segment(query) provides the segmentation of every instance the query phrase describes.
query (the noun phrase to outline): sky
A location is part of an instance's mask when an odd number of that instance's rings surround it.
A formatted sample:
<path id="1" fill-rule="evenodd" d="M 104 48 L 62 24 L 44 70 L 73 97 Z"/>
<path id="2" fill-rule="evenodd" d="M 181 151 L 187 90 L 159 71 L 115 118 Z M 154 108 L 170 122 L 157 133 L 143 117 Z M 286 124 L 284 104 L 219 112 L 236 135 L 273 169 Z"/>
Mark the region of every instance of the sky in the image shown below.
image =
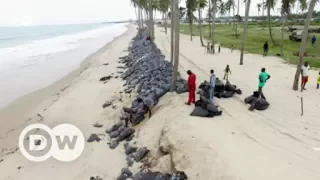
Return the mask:
<path id="1" fill-rule="evenodd" d="M 123 20 L 136 19 L 134 8 L 130 4 L 130 0 L 0 0 L 1 5 L 0 8 L 0 26 L 41 25 L 66 24 L 88 23 L 110 21 L 118 21 Z M 252 0 L 251 2 L 250 15 L 258 15 L 257 3 L 263 2 L 261 0 Z M 244 15 L 245 9 L 244 4 L 241 3 L 240 8 L 240 15 Z M 278 14 L 279 2 L 278 3 L 278 7 L 271 13 L 274 15 Z M 185 6 L 185 1 L 181 0 L 180 6 Z M 320 4 L 317 4 L 315 10 L 320 10 Z M 157 18 L 161 18 L 160 13 L 157 13 Z"/>

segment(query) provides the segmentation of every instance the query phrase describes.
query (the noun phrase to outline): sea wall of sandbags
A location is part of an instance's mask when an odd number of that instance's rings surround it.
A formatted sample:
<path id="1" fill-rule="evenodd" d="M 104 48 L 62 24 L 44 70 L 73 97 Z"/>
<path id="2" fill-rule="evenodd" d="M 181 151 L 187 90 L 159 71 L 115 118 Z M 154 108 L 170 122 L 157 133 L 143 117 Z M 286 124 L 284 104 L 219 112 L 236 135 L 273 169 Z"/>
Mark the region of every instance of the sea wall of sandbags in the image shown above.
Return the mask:
<path id="1" fill-rule="evenodd" d="M 109 128 L 106 131 L 110 138 L 109 147 L 113 149 L 117 148 L 121 142 L 125 142 L 123 147 L 126 155 L 127 167 L 124 167 L 119 173 L 118 180 L 124 180 L 128 179 L 139 180 L 183 180 L 187 179 L 187 175 L 182 171 L 176 171 L 169 174 L 163 174 L 159 172 L 152 172 L 148 169 L 142 168 L 140 172 L 132 173 L 129 168 L 135 163 L 140 162 L 145 162 L 144 157 L 148 155 L 149 151 L 148 147 L 139 147 L 132 141 L 135 137 L 135 129 L 130 127 L 126 127 L 124 122 L 122 120 L 130 119 L 133 125 L 138 124 L 145 119 L 145 108 L 150 109 L 158 103 L 160 98 L 168 92 L 170 91 L 170 85 L 172 80 L 173 68 L 172 64 L 169 61 L 165 60 L 165 57 L 152 41 L 147 39 L 147 30 L 143 29 L 138 32 L 137 36 L 133 38 L 128 50 L 128 56 L 120 57 L 119 63 L 123 65 L 118 67 L 120 70 L 121 77 L 125 82 L 124 86 L 125 88 L 124 92 L 133 95 L 132 91 L 136 91 L 137 97 L 134 97 L 131 106 L 122 108 L 120 115 L 120 121 Z M 178 76 L 176 93 L 182 93 L 187 92 L 187 81 Z M 100 140 L 98 136 L 93 134 L 88 140 L 88 142 L 98 141 Z M 110 103 L 102 105 L 104 107 L 110 106 Z"/>

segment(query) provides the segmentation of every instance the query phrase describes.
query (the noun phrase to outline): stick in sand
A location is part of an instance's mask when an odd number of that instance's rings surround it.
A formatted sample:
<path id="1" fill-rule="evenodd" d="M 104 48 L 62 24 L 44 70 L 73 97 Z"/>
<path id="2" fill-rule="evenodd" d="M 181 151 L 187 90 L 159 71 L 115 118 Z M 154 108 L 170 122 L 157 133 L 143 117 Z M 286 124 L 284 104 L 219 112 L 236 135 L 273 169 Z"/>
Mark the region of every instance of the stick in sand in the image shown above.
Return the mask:
<path id="1" fill-rule="evenodd" d="M 301 99 L 300 97 L 301 101 L 301 115 L 302 117 L 304 113 L 303 100 L 303 93 L 301 93 Z"/>

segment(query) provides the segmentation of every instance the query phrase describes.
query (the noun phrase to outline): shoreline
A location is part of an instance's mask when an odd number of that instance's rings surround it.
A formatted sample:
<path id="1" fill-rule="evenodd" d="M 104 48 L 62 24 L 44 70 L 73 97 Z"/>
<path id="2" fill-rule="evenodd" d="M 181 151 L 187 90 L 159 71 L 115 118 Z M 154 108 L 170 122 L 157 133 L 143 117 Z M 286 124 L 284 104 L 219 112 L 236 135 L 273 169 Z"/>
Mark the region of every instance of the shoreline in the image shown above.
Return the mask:
<path id="1" fill-rule="evenodd" d="M 131 25 L 127 25 L 127 30 L 122 34 L 113 38 L 112 41 L 107 43 L 95 52 L 90 55 L 83 60 L 80 64 L 78 68 L 74 70 L 70 73 L 48 86 L 32 92 L 25 95 L 15 100 L 0 110 L 0 121 L 4 121 L 11 120 L 12 117 L 15 117 L 15 119 L 22 118 L 25 116 L 34 116 L 43 112 L 46 108 L 52 104 L 52 101 L 56 101 L 59 97 L 60 93 L 62 92 L 74 84 L 79 76 L 83 71 L 91 66 L 93 62 L 97 60 L 97 56 L 101 55 L 103 52 L 107 51 L 114 42 L 120 38 L 126 35 L 130 31 Z M 4 132 L 2 127 L 0 127 L 0 139 L 6 131 Z M 20 114 L 17 117 L 17 112 Z"/>

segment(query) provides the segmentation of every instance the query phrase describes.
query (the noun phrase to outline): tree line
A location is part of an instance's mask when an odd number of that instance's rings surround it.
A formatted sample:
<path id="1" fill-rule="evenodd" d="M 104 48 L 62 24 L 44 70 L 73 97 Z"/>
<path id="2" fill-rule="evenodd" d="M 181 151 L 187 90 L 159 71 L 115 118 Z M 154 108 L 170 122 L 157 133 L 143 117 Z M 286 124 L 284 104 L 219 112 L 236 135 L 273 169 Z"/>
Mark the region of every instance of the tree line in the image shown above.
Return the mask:
<path id="1" fill-rule="evenodd" d="M 175 91 L 178 72 L 179 56 L 179 46 L 180 22 L 182 18 L 186 19 L 190 29 L 190 40 L 193 41 L 193 29 L 197 22 L 200 33 L 200 45 L 204 46 L 202 31 L 202 11 L 207 10 L 207 19 L 209 19 L 209 37 L 213 44 L 215 43 L 215 29 L 217 16 L 224 17 L 228 19 L 234 18 L 237 21 L 229 21 L 232 25 L 234 31 L 234 35 L 237 39 L 242 33 L 242 45 L 240 49 L 240 65 L 244 65 L 243 56 L 246 43 L 246 38 L 248 27 L 248 21 L 250 14 L 251 0 L 185 0 L 185 7 L 179 7 L 180 0 L 131 0 L 131 4 L 135 7 L 135 11 L 139 28 L 143 28 L 145 24 L 148 28 L 151 39 L 155 39 L 154 22 L 154 18 L 157 12 L 160 12 L 164 20 L 164 24 L 165 34 L 169 26 L 171 31 L 171 54 L 170 61 L 173 65 L 174 71 L 171 89 Z M 290 18 L 305 18 L 305 23 L 302 40 L 300 46 L 299 59 L 293 85 L 294 90 L 298 90 L 298 85 L 301 67 L 304 62 L 303 58 L 307 43 L 308 31 L 311 19 L 314 17 L 319 16 L 319 12 L 315 12 L 314 9 L 317 0 L 311 0 L 308 2 L 305 0 L 280 0 L 280 6 L 279 10 L 280 14 L 279 18 L 281 22 L 281 33 L 280 56 L 283 56 L 284 40 L 284 28 L 286 20 Z M 259 17 L 263 19 L 265 18 L 265 11 L 267 12 L 266 19 L 268 26 L 269 33 L 271 41 L 274 45 L 277 45 L 274 40 L 272 34 L 272 20 L 274 20 L 275 16 L 271 16 L 271 10 L 275 10 L 276 6 L 277 0 L 260 0 L 262 1 L 255 6 L 258 8 Z M 240 3 L 245 3 L 245 12 L 244 21 L 239 12 Z M 242 32 L 239 31 L 238 25 L 242 21 L 244 27 Z M 295 6 L 297 11 L 298 12 L 293 13 Z M 198 17 L 194 16 L 197 12 Z M 303 12 L 307 10 L 307 14 Z"/>

